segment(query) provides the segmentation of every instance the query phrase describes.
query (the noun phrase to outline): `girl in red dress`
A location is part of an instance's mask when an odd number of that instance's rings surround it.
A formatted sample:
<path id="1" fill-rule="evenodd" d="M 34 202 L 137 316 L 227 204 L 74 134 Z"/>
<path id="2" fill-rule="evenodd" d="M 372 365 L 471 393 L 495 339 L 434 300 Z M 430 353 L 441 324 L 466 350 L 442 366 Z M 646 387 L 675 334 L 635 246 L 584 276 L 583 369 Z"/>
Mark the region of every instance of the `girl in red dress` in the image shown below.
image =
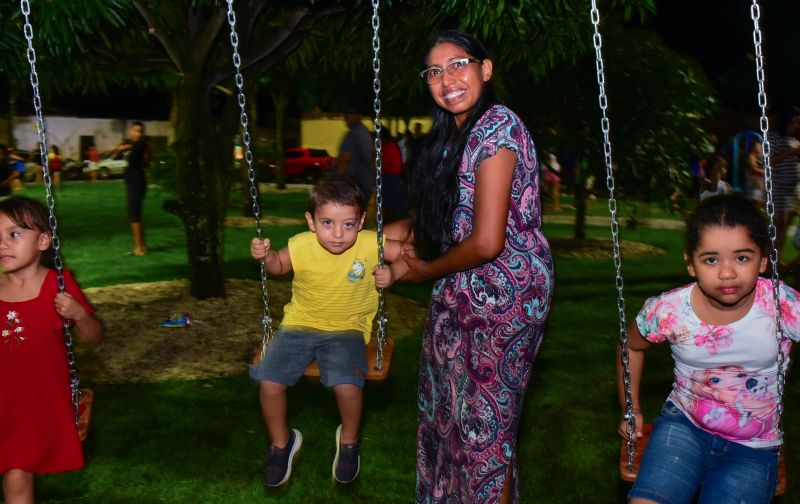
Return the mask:
<path id="1" fill-rule="evenodd" d="M 40 202 L 26 198 L 16 197 L 0 202 L 0 364 L 0 471 L 3 475 L 3 494 L 7 504 L 32 504 L 34 500 L 34 473 L 53 473 L 81 469 L 85 463 L 74 419 L 62 319 L 72 320 L 81 342 L 96 343 L 102 338 L 103 330 L 101 323 L 92 315 L 92 309 L 69 273 L 65 272 L 66 292 L 58 293 L 56 272 L 42 264 L 43 256 L 52 255 L 47 210 Z"/>

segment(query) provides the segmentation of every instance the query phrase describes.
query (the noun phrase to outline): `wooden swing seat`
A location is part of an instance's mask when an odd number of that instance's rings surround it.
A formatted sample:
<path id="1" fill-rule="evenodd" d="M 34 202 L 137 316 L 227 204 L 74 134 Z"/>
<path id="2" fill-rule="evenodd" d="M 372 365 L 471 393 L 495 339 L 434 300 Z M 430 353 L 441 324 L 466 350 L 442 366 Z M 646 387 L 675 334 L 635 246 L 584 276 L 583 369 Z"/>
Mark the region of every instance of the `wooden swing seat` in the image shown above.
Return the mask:
<path id="1" fill-rule="evenodd" d="M 78 425 L 77 425 L 79 437 L 81 441 L 85 441 L 87 436 L 91 417 L 94 395 L 92 390 L 84 388 L 80 390 L 79 403 L 79 412 Z"/>
<path id="2" fill-rule="evenodd" d="M 389 338 L 386 339 L 383 350 L 383 367 L 380 371 L 376 369 L 377 357 L 377 347 L 378 343 L 377 338 L 373 337 L 365 347 L 367 362 L 367 370 L 366 380 L 378 382 L 383 381 L 389 376 L 392 361 L 394 346 L 394 341 Z M 320 371 L 317 363 L 315 359 L 304 372 L 304 376 L 312 378 L 320 378 Z M 260 350 L 259 346 L 252 361 L 254 365 L 259 363 L 261 359 Z"/>
<path id="3" fill-rule="evenodd" d="M 627 442 L 623 440 L 621 446 L 619 464 L 620 475 L 623 480 L 627 482 L 631 482 L 635 481 L 640 465 L 643 453 L 653 429 L 653 424 L 643 424 L 643 437 L 635 444 L 635 448 L 633 460 L 633 467 L 629 468 L 627 462 Z M 784 453 L 782 450 L 779 462 L 775 495 L 780 496 L 785 494 L 787 487 L 787 473 Z"/>

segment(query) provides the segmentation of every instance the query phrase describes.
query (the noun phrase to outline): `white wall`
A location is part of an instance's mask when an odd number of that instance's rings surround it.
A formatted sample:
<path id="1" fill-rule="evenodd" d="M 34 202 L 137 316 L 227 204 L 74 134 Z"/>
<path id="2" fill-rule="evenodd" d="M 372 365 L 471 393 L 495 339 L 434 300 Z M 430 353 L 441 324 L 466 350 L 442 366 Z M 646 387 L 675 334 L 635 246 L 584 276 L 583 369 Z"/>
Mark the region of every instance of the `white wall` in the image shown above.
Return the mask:
<path id="1" fill-rule="evenodd" d="M 79 153 L 81 136 L 94 136 L 95 145 L 100 153 L 112 148 L 125 138 L 128 125 L 132 122 L 118 119 L 64 117 L 58 116 L 49 116 L 45 118 L 49 145 L 58 145 L 63 158 L 79 160 L 85 158 L 84 153 Z M 15 117 L 14 137 L 17 143 L 14 147 L 25 150 L 35 149 L 38 139 L 35 117 L 31 116 Z M 174 132 L 171 124 L 167 121 L 144 121 L 147 136 L 168 136 L 168 143 L 173 142 Z"/>

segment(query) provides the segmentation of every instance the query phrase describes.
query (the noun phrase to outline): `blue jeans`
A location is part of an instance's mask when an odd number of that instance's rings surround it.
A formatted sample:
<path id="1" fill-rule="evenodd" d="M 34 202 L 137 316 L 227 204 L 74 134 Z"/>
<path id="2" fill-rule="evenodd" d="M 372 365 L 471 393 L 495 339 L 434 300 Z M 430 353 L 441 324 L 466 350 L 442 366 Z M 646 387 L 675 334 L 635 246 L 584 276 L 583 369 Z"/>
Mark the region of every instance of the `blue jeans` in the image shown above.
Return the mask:
<path id="1" fill-rule="evenodd" d="M 754 449 L 709 433 L 695 426 L 677 406 L 667 400 L 660 416 L 656 418 L 654 429 L 646 448 L 638 475 L 628 498 L 643 498 L 666 504 L 690 503 L 699 490 L 698 504 L 718 504 L 725 503 L 758 504 L 771 502 L 775 490 L 779 457 L 779 447 Z"/>

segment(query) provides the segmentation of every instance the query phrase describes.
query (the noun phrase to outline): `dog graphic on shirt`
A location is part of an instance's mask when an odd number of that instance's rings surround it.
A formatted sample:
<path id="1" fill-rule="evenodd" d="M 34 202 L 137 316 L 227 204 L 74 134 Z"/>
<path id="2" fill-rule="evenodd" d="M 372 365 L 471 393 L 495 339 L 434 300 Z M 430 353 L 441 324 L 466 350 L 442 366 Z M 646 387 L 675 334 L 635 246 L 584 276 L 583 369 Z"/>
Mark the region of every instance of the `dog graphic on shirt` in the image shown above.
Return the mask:
<path id="1" fill-rule="evenodd" d="M 738 439 L 754 439 L 773 428 L 773 411 L 775 407 L 775 394 L 769 391 L 769 381 L 767 377 L 751 373 L 739 366 L 725 366 L 692 372 L 691 390 L 696 398 L 689 410 L 699 424 L 723 435 Z"/>

